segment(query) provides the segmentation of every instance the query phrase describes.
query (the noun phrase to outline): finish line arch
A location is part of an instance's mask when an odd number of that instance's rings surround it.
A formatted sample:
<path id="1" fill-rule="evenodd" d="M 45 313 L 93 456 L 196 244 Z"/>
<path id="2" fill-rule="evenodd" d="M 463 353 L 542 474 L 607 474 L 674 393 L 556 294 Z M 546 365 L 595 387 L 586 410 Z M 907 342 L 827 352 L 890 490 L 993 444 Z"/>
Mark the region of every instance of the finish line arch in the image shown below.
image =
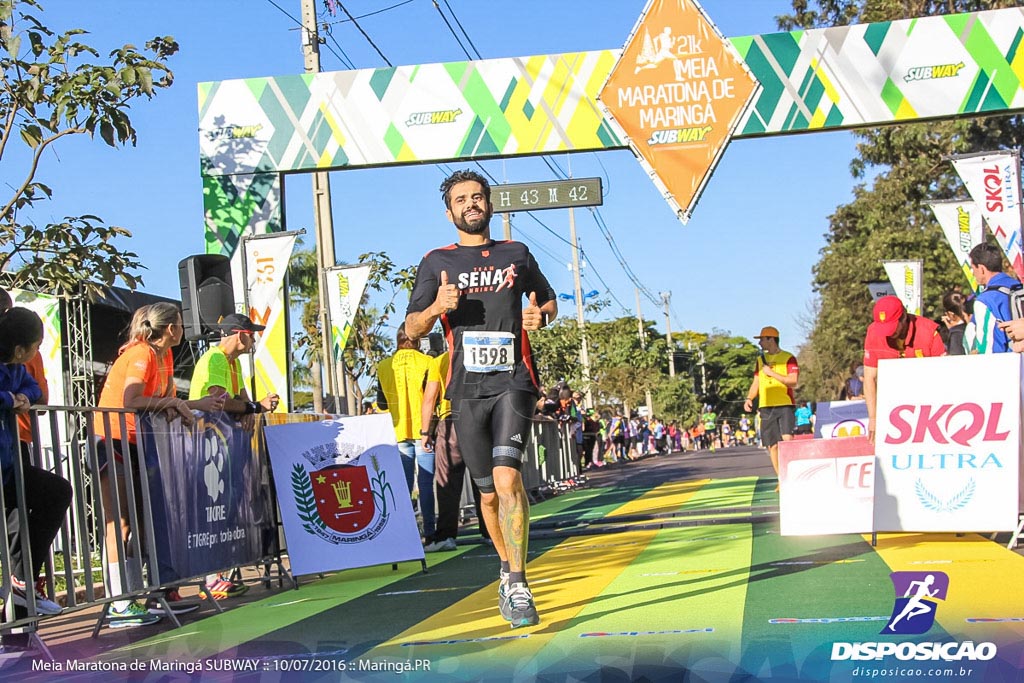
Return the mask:
<path id="1" fill-rule="evenodd" d="M 604 112 L 598 96 L 623 51 L 598 51 L 201 83 L 199 87 L 200 147 L 204 197 L 206 251 L 234 257 L 243 234 L 261 234 L 283 230 L 283 174 L 291 173 L 629 148 L 623 129 Z M 761 87 L 737 124 L 733 138 L 844 129 L 1013 111 L 1024 109 L 1024 8 L 998 10 L 727 39 Z M 257 370 L 270 386 L 283 386 L 285 359 L 274 357 L 265 344 L 257 352 Z M 267 320 L 273 348 L 285 348 L 284 313 Z"/>

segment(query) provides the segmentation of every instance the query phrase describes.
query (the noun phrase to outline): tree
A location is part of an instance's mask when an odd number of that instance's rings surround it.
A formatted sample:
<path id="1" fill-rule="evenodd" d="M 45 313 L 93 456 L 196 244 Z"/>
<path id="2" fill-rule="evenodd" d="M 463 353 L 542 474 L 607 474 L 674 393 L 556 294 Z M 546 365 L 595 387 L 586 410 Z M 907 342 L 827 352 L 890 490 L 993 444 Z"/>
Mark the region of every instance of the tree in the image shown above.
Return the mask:
<path id="1" fill-rule="evenodd" d="M 117 248 L 115 239 L 132 235 L 126 228 L 108 225 L 95 215 L 67 216 L 61 222 L 38 225 L 33 217 L 35 208 L 53 196 L 53 189 L 37 179 L 44 153 L 64 137 L 97 134 L 108 145 L 136 144 L 136 133 L 127 112 L 138 98 L 152 99 L 158 89 L 170 87 L 174 76 L 163 61 L 177 52 L 178 45 L 169 35 L 146 41 L 144 53 L 129 44 L 110 52 L 104 64 L 97 50 L 77 40 L 86 30 L 73 29 L 58 33 L 44 26 L 34 13 L 43 10 L 37 0 L 0 0 L 0 161 L 11 157 L 10 144 L 19 139 L 29 150 L 23 167 L 4 162 L 5 184 L 14 189 L 6 199 L 0 198 L 0 269 L 15 271 L 13 285 L 21 286 L 40 278 L 66 296 L 79 293 L 92 296 L 119 279 L 132 290 L 143 280 L 136 274 L 142 266 L 135 253 Z"/>
<path id="2" fill-rule="evenodd" d="M 955 198 L 962 194 L 961 184 L 950 164 L 943 159 L 946 155 L 1018 147 L 1024 140 L 1024 120 L 1019 116 L 998 116 L 891 126 L 856 131 L 858 155 L 851 163 L 851 175 L 857 181 L 852 201 L 835 209 L 819 262 L 813 267 L 813 285 L 818 297 L 817 312 L 807 344 L 799 352 L 801 363 L 800 395 L 812 400 L 835 399 L 850 368 L 861 358 L 865 329 L 870 321 L 872 302 L 865 283 L 885 279 L 882 259 L 921 258 L 924 263 L 923 315 L 939 318 L 942 292 L 962 283 L 963 275 L 925 201 Z M 1016 6 L 1016 2 L 1001 0 L 861 0 L 793 0 L 794 14 L 779 18 L 780 28 L 807 28 L 861 22 L 887 21 L 915 16 Z"/>
<path id="3" fill-rule="evenodd" d="M 399 292 L 410 291 L 415 278 L 415 267 L 398 268 L 384 252 L 371 252 L 359 256 L 359 262 L 369 264 L 371 268 L 367 286 L 352 324 L 352 332 L 344 351 L 345 377 L 358 405 L 365 396 L 360 381 L 373 375 L 379 362 L 388 355 L 393 347 L 392 336 L 383 332 L 396 308 L 395 301 Z M 300 319 L 302 330 L 294 335 L 293 342 L 304 365 L 309 368 L 308 375 L 311 388 L 314 412 L 323 412 L 322 362 L 322 339 L 320 327 L 317 266 L 315 252 L 311 250 L 298 250 L 293 255 L 289 268 L 289 280 L 292 291 L 292 303 L 301 307 Z M 373 307 L 369 304 L 371 291 L 391 295 L 382 308 Z"/>

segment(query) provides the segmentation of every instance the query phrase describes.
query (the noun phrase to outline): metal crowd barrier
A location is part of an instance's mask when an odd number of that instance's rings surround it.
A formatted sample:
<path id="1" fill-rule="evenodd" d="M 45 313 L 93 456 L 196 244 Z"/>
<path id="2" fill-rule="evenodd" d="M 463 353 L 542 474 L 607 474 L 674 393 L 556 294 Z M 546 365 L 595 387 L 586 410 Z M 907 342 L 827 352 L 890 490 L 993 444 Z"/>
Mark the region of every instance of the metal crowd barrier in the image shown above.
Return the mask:
<path id="1" fill-rule="evenodd" d="M 35 406 L 30 415 L 32 438 L 29 463 L 66 479 L 72 487 L 72 503 L 45 560 L 40 578 L 45 580 L 44 594 L 52 601 L 64 604 L 64 614 L 103 604 L 103 609 L 92 632 L 95 638 L 106 619 L 110 602 L 152 597 L 162 604 L 164 615 L 176 625 L 180 623 L 166 602 L 164 591 L 182 584 L 197 584 L 208 600 L 219 613 L 223 609 L 205 587 L 205 574 L 233 570 L 233 566 L 218 567 L 200 575 L 177 578 L 161 577 L 154 524 L 154 503 L 149 484 L 155 458 L 147 458 L 146 439 L 142 438 L 143 420 L 139 419 L 138 457 L 133 466 L 107 468 L 108 501 L 116 510 L 105 511 L 101 487 L 98 441 L 117 424 L 122 434 L 127 433 L 126 416 L 134 411 L 62 406 Z M 49 652 L 36 633 L 39 621 L 47 617 L 38 611 L 32 578 L 29 540 L 32 529 L 28 527 L 24 468 L 21 460 L 17 419 L 10 410 L 0 414 L 0 430 L 7 429 L 14 435 L 13 490 L 16 500 L 6 500 L 0 486 L 0 504 L 18 509 L 24 561 L 22 567 L 11 567 L 11 538 L 6 524 L 0 526 L 0 595 L 4 600 L 0 634 L 25 633 L 49 657 Z M 106 556 L 106 511 L 116 521 L 121 510 L 128 521 L 128 535 L 116 534 L 113 540 L 113 556 Z M 26 608 L 15 611 L 10 589 L 12 573 L 25 580 Z M 116 566 L 121 590 L 114 594 L 105 578 L 109 566 Z M 275 548 L 258 562 L 280 562 L 280 550 Z M 146 568 L 140 577 L 129 572 L 129 559 Z M 272 505 L 274 532 L 280 527 L 276 504 Z M 103 427 L 98 434 L 93 422 L 96 417 Z M 257 457 L 266 458 L 265 450 L 260 449 Z M 119 491 L 118 480 L 123 478 L 124 485 Z M 113 459 L 112 449 L 107 449 L 109 459 Z M 63 582 L 63 594 L 57 588 Z"/>

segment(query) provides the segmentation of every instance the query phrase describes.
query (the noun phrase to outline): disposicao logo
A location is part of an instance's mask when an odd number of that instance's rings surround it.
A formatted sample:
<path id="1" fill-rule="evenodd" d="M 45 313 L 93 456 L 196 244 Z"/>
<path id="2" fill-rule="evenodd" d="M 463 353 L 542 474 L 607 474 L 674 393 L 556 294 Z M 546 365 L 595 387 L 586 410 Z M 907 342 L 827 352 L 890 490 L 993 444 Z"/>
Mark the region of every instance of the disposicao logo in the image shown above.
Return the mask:
<path id="1" fill-rule="evenodd" d="M 922 635 L 933 627 L 939 603 L 947 598 L 949 586 L 949 576 L 943 572 L 932 571 L 928 572 L 894 572 L 890 575 L 895 591 L 894 608 L 880 635 Z M 975 643 L 971 641 L 950 641 L 946 642 L 837 642 L 832 644 L 831 661 L 852 660 L 880 660 L 892 656 L 902 661 L 912 660 L 923 661 L 985 661 L 993 659 L 997 653 L 997 646 L 990 642 Z"/>
<path id="2" fill-rule="evenodd" d="M 881 634 L 901 634 L 906 635 L 926 633 L 933 625 L 939 600 L 945 600 L 948 592 L 949 576 L 942 572 L 893 572 L 890 576 L 894 586 L 896 597 L 892 615 Z"/>

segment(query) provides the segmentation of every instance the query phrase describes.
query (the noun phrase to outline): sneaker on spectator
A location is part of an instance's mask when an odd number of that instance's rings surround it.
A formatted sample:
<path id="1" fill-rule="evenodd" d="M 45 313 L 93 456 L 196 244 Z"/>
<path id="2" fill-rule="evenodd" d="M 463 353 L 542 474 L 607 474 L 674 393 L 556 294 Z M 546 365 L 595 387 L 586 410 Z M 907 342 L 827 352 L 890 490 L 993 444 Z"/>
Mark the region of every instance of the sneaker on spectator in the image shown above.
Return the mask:
<path id="1" fill-rule="evenodd" d="M 42 580 L 36 582 L 34 589 L 36 610 L 38 614 L 47 615 L 56 615 L 61 613 L 63 609 L 60 605 L 48 598 L 42 588 L 45 584 Z M 25 583 L 12 576 L 11 582 L 12 586 L 11 597 L 15 605 L 27 608 L 28 604 L 27 600 Z"/>
<path id="2" fill-rule="evenodd" d="M 457 545 L 454 538 L 448 538 L 441 540 L 436 540 L 425 545 L 424 548 L 425 552 L 429 552 L 452 551 L 457 549 Z"/>
<path id="3" fill-rule="evenodd" d="M 112 628 L 128 628 L 155 624 L 159 621 L 161 617 L 148 611 L 145 606 L 137 601 L 131 601 L 124 610 L 118 610 L 111 604 L 107 614 L 108 626 Z"/>
<path id="4" fill-rule="evenodd" d="M 247 592 L 248 586 L 243 583 L 234 583 L 225 579 L 219 575 L 216 581 L 206 583 L 206 586 L 214 600 L 223 600 L 232 597 L 237 597 Z M 200 597 L 206 600 L 206 594 L 202 593 Z"/>
<path id="5" fill-rule="evenodd" d="M 182 599 L 177 589 L 167 590 L 164 596 L 172 613 L 176 615 L 189 613 L 199 609 L 199 605 L 193 602 L 187 602 Z M 163 607 L 158 601 L 151 599 L 148 611 L 152 614 L 157 615 L 164 615 L 165 611 Z"/>
<path id="6" fill-rule="evenodd" d="M 240 596 L 247 592 L 249 588 L 245 583 L 239 582 L 228 581 L 228 586 L 226 589 L 226 597 L 232 598 Z"/>

